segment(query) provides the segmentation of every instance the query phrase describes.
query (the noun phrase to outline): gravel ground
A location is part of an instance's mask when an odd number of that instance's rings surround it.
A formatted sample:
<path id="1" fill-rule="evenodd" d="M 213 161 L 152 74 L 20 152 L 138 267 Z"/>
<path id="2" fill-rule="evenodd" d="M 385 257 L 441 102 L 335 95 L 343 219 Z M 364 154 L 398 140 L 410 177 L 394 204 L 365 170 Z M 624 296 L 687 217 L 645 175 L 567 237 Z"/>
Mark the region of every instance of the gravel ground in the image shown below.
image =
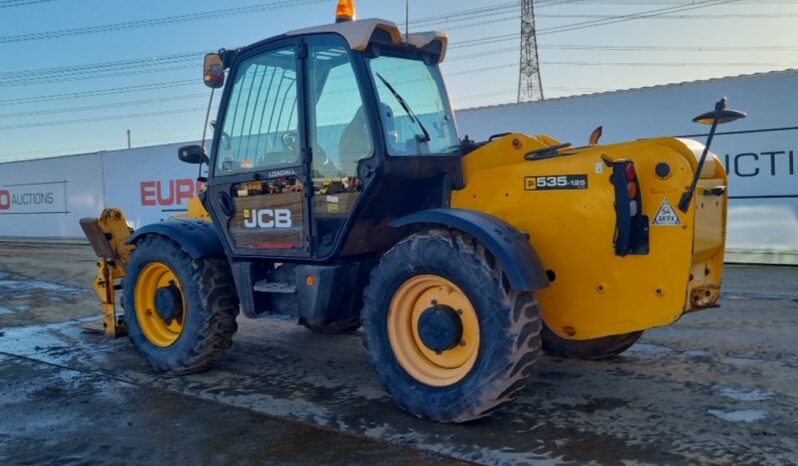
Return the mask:
<path id="1" fill-rule="evenodd" d="M 720 308 L 688 315 L 673 326 L 649 331 L 629 352 L 607 363 L 542 358 L 533 381 L 515 402 L 490 419 L 465 425 L 440 425 L 417 420 L 396 409 L 376 383 L 358 335 L 327 336 L 314 334 L 284 319 L 240 320 L 234 347 L 220 367 L 207 373 L 178 377 L 155 374 L 139 359 L 126 339 L 110 341 L 84 327 L 99 315 L 99 304 L 90 288 L 95 265 L 91 250 L 84 246 L 0 244 L 0 409 L 0 464 L 133 464 L 169 462 L 175 464 L 452 464 L 465 461 L 487 464 L 671 464 L 798 465 L 798 344 L 798 268 L 729 266 Z"/>

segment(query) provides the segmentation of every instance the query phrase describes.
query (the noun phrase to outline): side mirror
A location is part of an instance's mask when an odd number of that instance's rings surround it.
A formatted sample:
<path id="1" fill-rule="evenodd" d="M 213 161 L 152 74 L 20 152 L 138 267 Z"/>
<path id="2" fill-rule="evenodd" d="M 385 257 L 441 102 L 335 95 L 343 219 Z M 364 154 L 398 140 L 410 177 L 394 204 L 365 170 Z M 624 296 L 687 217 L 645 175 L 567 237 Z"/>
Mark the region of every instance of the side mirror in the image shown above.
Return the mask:
<path id="1" fill-rule="evenodd" d="M 219 53 L 209 53 L 205 55 L 203 76 L 204 84 L 208 87 L 215 89 L 223 87 L 225 79 L 223 59 Z"/>
<path id="2" fill-rule="evenodd" d="M 193 164 L 209 163 L 209 158 L 205 151 L 204 147 L 200 145 L 189 145 L 181 147 L 178 151 L 178 155 L 180 160 L 186 163 Z"/>
<path id="3" fill-rule="evenodd" d="M 719 113 L 715 111 L 706 112 L 694 118 L 692 122 L 703 124 L 711 125 L 715 122 L 717 114 L 717 124 L 721 124 L 730 123 L 739 119 L 745 118 L 747 114 L 740 111 L 729 109 L 722 109 Z"/>

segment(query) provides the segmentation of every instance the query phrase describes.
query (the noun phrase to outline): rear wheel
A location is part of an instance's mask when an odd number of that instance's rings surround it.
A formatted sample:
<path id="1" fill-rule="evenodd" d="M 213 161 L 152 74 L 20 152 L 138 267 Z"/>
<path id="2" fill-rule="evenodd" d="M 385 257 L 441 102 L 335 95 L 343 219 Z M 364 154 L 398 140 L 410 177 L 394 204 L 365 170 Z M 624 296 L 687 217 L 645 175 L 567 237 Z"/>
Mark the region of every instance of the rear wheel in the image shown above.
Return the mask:
<path id="1" fill-rule="evenodd" d="M 544 325 L 541 333 L 543 350 L 548 354 L 553 356 L 572 359 L 599 360 L 609 359 L 622 353 L 631 347 L 639 340 L 643 333 L 642 331 L 587 340 L 568 340 L 559 336 Z"/>
<path id="2" fill-rule="evenodd" d="M 158 372 L 190 373 L 203 370 L 220 360 L 232 343 L 232 336 L 237 329 L 238 301 L 228 263 L 224 257 L 193 259 L 175 242 L 165 237 L 155 235 L 144 238 L 138 242 L 126 267 L 126 275 L 123 282 L 123 300 L 129 337 L 139 354 Z"/>
<path id="3" fill-rule="evenodd" d="M 386 253 L 373 271 L 364 294 L 363 335 L 371 363 L 383 387 L 401 408 L 419 417 L 440 422 L 463 422 L 483 417 L 514 398 L 527 383 L 540 350 L 540 325 L 536 300 L 532 293 L 515 291 L 506 286 L 501 270 L 483 246 L 467 235 L 440 230 L 412 235 Z"/>

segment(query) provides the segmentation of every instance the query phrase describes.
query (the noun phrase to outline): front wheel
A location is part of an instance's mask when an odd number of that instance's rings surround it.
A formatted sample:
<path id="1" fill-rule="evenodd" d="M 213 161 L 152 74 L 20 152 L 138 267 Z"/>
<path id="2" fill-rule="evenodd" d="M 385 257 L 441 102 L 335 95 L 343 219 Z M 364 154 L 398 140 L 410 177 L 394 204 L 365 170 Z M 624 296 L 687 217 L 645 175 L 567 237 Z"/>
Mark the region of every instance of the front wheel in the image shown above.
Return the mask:
<path id="1" fill-rule="evenodd" d="M 238 301 L 229 265 L 223 257 L 193 259 L 175 242 L 164 236 L 147 236 L 138 242 L 126 267 L 126 275 L 123 282 L 123 300 L 129 337 L 137 352 L 158 372 L 190 373 L 203 370 L 220 360 L 232 343 L 232 337 L 237 328 Z"/>
<path id="2" fill-rule="evenodd" d="M 642 335 L 642 331 L 587 340 L 568 340 L 559 336 L 544 325 L 541 335 L 543 351 L 552 356 L 572 359 L 595 360 L 603 360 L 612 358 L 624 352 L 636 343 Z"/>
<path id="3" fill-rule="evenodd" d="M 515 397 L 528 381 L 540 351 L 540 325 L 536 300 L 532 293 L 512 290 L 505 286 L 501 270 L 483 246 L 467 235 L 440 230 L 409 236 L 386 253 L 372 273 L 364 295 L 364 307 L 362 315 L 364 344 L 369 351 L 369 359 L 384 389 L 389 392 L 399 407 L 421 418 L 442 422 L 463 422 L 486 416 Z"/>

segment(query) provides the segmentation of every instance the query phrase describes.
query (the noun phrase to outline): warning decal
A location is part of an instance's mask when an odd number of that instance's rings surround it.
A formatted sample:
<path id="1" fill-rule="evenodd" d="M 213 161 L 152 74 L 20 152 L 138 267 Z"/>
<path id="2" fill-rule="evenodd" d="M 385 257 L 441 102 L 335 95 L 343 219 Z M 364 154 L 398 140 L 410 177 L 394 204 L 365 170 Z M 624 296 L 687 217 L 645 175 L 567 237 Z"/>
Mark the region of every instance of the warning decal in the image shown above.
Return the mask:
<path id="1" fill-rule="evenodd" d="M 675 210 L 670 203 L 667 196 L 663 201 L 652 223 L 654 225 L 678 225 L 681 223 L 678 215 Z"/>

